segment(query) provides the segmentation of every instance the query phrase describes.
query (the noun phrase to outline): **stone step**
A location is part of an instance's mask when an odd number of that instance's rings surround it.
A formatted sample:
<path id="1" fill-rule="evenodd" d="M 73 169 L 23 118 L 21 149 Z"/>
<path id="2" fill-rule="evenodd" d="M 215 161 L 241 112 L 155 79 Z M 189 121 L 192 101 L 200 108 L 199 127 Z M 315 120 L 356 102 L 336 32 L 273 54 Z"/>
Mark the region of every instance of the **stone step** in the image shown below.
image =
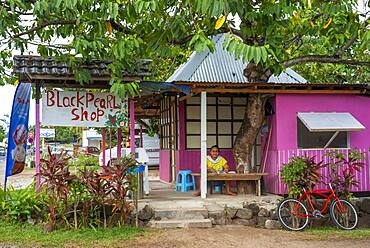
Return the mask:
<path id="1" fill-rule="evenodd" d="M 188 208 L 184 209 L 178 208 L 170 208 L 166 209 L 154 209 L 154 219 L 157 220 L 175 219 L 179 220 L 194 219 L 204 219 L 208 218 L 208 210 L 204 208 Z"/>
<path id="2" fill-rule="evenodd" d="M 157 220 L 159 221 L 154 220 L 150 221 L 150 227 L 155 228 L 160 228 L 158 229 L 165 228 L 210 228 L 212 227 L 212 223 L 210 219 L 193 219 L 181 220 L 174 219 L 170 220 Z"/>

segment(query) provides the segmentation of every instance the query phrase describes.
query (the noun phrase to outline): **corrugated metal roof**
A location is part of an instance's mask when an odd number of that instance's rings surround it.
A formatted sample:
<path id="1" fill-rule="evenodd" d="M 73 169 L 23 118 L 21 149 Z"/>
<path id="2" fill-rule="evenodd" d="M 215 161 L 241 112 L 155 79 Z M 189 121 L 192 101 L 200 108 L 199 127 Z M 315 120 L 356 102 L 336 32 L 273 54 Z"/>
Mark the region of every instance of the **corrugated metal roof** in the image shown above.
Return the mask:
<path id="1" fill-rule="evenodd" d="M 213 37 L 212 40 L 216 48 L 214 53 L 211 53 L 208 49 L 203 52 L 199 53 L 194 52 L 189 58 L 187 62 L 181 65 L 167 81 L 168 82 L 207 82 L 230 83 L 248 83 L 247 79 L 243 74 L 244 69 L 248 63 L 243 63 L 242 59 L 236 60 L 234 54 L 231 54 L 223 48 L 223 44 L 226 34 L 220 34 Z M 286 72 L 281 73 L 278 77 L 274 76 L 270 77 L 269 82 L 274 83 L 280 83 L 300 84 L 308 82 L 305 79 L 291 69 L 287 69 Z"/>

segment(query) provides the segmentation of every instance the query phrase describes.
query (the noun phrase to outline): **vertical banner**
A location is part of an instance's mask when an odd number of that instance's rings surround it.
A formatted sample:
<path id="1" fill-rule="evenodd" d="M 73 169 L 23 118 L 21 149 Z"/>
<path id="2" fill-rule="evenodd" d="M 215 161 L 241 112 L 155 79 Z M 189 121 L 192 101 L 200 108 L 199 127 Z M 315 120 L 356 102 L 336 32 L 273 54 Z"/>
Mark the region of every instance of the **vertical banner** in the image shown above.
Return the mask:
<path id="1" fill-rule="evenodd" d="M 17 174 L 23 171 L 25 165 L 26 153 L 26 148 L 28 133 L 29 110 L 30 106 L 31 84 L 29 83 L 19 83 L 14 96 L 12 110 L 10 118 L 10 124 L 8 138 L 7 156 L 6 165 L 6 169 L 5 182 L 6 184 L 7 177 L 13 175 Z"/>

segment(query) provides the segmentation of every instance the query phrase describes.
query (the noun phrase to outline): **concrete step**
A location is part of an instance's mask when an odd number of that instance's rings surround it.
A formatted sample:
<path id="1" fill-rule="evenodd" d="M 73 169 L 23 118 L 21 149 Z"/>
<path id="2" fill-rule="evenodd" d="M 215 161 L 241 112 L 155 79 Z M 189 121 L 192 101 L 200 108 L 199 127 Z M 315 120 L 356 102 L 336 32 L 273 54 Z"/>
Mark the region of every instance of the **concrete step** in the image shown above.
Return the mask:
<path id="1" fill-rule="evenodd" d="M 160 228 L 158 229 L 165 228 L 210 228 L 212 227 L 212 223 L 210 219 L 193 219 L 181 220 L 174 219 L 170 220 L 160 220 L 158 221 L 154 220 L 150 221 L 150 227 L 155 228 Z"/>
<path id="2" fill-rule="evenodd" d="M 208 210 L 205 208 L 188 208 L 184 209 L 178 208 L 168 208 L 164 209 L 154 209 L 154 219 L 157 220 L 178 219 L 176 220 L 197 219 L 204 219 L 208 218 Z"/>

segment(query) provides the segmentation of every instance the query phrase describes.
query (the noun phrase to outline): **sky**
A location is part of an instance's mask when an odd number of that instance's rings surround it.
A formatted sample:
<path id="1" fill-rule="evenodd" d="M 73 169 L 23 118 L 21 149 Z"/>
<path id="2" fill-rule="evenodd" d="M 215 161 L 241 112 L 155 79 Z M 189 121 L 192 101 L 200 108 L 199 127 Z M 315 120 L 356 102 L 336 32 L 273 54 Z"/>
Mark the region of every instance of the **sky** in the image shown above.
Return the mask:
<path id="1" fill-rule="evenodd" d="M 14 95 L 16 87 L 12 85 L 7 85 L 3 86 L 0 86 L 0 117 L 2 119 L 6 113 L 10 116 L 11 112 Z M 35 101 L 33 98 L 31 101 L 29 125 L 34 125 L 35 123 Z"/>

